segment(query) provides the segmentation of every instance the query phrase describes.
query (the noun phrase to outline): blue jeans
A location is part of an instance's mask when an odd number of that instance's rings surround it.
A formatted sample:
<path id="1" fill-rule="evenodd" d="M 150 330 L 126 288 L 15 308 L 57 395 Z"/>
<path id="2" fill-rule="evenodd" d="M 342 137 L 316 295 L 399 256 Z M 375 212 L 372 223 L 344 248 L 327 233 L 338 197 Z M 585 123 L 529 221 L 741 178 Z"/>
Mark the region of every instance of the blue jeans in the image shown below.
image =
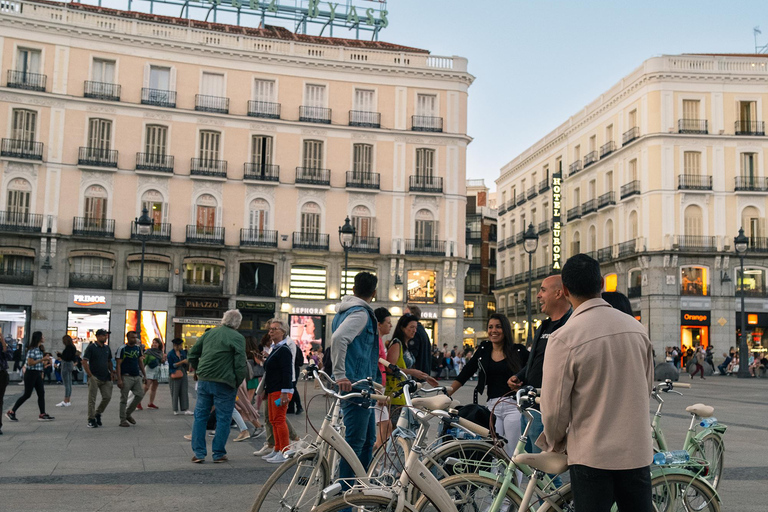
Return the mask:
<path id="1" fill-rule="evenodd" d="M 528 432 L 528 439 L 526 445 L 526 452 L 531 453 L 540 453 L 543 451 L 534 443 L 543 432 L 543 425 L 540 412 L 538 410 L 528 409 L 528 411 L 533 415 L 533 420 L 530 428 Z M 550 477 L 554 477 L 553 483 L 556 487 L 560 487 L 562 484 L 561 476 L 549 475 Z M 527 420 L 525 416 L 521 416 L 521 432 L 525 431 Z"/>
<path id="2" fill-rule="evenodd" d="M 228 439 L 237 390 L 227 384 L 198 380 L 197 400 L 195 409 L 191 443 L 193 451 L 196 457 L 203 459 L 207 456 L 206 441 L 206 425 L 212 407 L 216 406 L 216 429 L 212 444 L 212 455 L 214 460 L 220 459 L 226 455 L 225 445 Z"/>
<path id="3" fill-rule="evenodd" d="M 345 429 L 345 437 L 346 441 L 358 456 L 363 468 L 367 469 L 371 461 L 373 448 L 376 438 L 375 418 L 373 410 L 369 408 L 370 400 L 352 399 L 342 401 L 341 407 Z M 342 459 L 339 468 L 339 479 L 350 479 L 356 477 L 351 467 L 346 460 Z M 342 487 L 346 490 L 351 485 L 346 481 L 342 480 Z"/>

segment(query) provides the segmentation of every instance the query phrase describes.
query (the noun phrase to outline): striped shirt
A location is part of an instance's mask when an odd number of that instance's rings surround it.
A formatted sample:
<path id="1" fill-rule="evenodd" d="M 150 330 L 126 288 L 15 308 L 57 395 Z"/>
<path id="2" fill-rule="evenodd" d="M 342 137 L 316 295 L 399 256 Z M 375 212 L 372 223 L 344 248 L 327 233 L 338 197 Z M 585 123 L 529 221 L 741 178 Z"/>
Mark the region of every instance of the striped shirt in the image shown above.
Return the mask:
<path id="1" fill-rule="evenodd" d="M 27 358 L 30 358 L 34 360 L 41 360 L 44 356 L 43 352 L 39 348 L 35 347 L 36 348 L 30 349 L 27 353 Z M 42 361 L 34 365 L 30 366 L 27 363 L 27 369 L 30 370 L 44 371 L 44 365 Z"/>

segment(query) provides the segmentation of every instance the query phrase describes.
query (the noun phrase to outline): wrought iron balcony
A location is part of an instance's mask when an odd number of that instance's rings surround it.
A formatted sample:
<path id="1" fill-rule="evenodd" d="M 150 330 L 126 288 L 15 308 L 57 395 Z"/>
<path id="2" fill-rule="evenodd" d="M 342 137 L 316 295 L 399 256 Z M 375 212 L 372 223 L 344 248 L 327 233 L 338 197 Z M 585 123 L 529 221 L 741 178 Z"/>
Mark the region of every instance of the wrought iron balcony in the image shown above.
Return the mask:
<path id="1" fill-rule="evenodd" d="M 581 160 L 577 160 L 569 165 L 569 176 L 571 176 L 577 173 L 583 169 Z"/>
<path id="2" fill-rule="evenodd" d="M 759 287 L 754 289 L 744 289 L 743 292 L 740 288 L 740 283 L 736 282 L 735 297 L 741 297 L 742 295 L 745 297 L 763 298 L 768 297 L 768 292 L 764 286 Z"/>
<path id="3" fill-rule="evenodd" d="M 9 211 L 0 211 L 0 231 L 6 232 L 29 233 L 38 233 L 42 231 L 42 227 L 44 220 L 44 215 L 21 212 Z"/>
<path id="4" fill-rule="evenodd" d="M 539 279 L 545 277 L 546 277 L 550 274 L 551 270 L 550 266 L 548 265 L 543 265 L 545 266 L 538 267 L 534 270 L 533 274 L 534 278 Z"/>
<path id="5" fill-rule="evenodd" d="M 708 121 L 701 119 L 678 119 L 678 132 L 682 134 L 708 134 Z"/>
<path id="6" fill-rule="evenodd" d="M 740 120 L 735 122 L 735 135 L 750 135 L 763 136 L 765 135 L 764 122 L 762 121 L 742 121 Z"/>
<path id="7" fill-rule="evenodd" d="M 330 186 L 330 170 L 310 167 L 296 167 L 296 173 L 295 184 L 303 184 L 323 186 Z"/>
<path id="8" fill-rule="evenodd" d="M 241 228 L 240 233 L 240 245 L 248 247 L 277 247 L 278 241 L 278 232 L 275 230 L 265 230 L 249 228 Z"/>
<path id="9" fill-rule="evenodd" d="M 507 204 L 507 211 L 510 212 L 516 208 L 517 206 L 517 204 L 515 199 L 514 197 L 508 201 Z"/>
<path id="10" fill-rule="evenodd" d="M 498 216 L 505 214 L 507 211 L 507 203 L 505 202 L 500 202 L 497 209 L 497 215 L 500 215 Z"/>
<path id="11" fill-rule="evenodd" d="M 238 284 L 237 292 L 239 296 L 240 295 L 256 297 L 268 297 L 275 298 L 275 289 L 274 285 L 270 286 L 259 283 L 260 284 L 245 286 L 247 285 Z"/>
<path id="12" fill-rule="evenodd" d="M 108 290 L 112 289 L 113 283 L 113 275 L 70 273 L 69 276 L 69 288 L 76 288 L 103 289 Z"/>
<path id="13" fill-rule="evenodd" d="M 347 171 L 346 176 L 346 186 L 349 188 L 378 189 L 380 188 L 380 174 L 378 173 L 351 171 Z"/>
<path id="14" fill-rule="evenodd" d="M 101 82 L 91 81 L 84 81 L 84 97 L 89 98 L 111 101 L 120 101 L 121 91 L 121 85 L 119 84 Z"/>
<path id="15" fill-rule="evenodd" d="M 268 182 L 279 182 L 279 165 L 272 164 L 256 163 L 249 162 L 244 164 L 244 180 L 248 180 Z"/>
<path id="16" fill-rule="evenodd" d="M 524 194 L 522 194 L 518 197 L 516 205 L 519 206 L 527 202 L 527 196 Z"/>
<path id="17" fill-rule="evenodd" d="M 532 199 L 536 197 L 538 193 L 536 186 L 531 186 L 533 187 L 528 188 L 526 196 L 528 199 Z"/>
<path id="18" fill-rule="evenodd" d="M 97 167 L 112 168 L 116 169 L 118 165 L 118 151 L 99 148 L 81 147 L 80 146 L 78 154 L 78 166 L 84 166 Z"/>
<path id="19" fill-rule="evenodd" d="M 616 146 L 614 141 L 610 141 L 600 147 L 600 157 L 601 159 L 607 156 L 616 150 Z"/>
<path id="20" fill-rule="evenodd" d="M 582 216 L 581 211 L 581 206 L 577 206 L 567 210 L 567 221 L 570 221 L 578 219 Z"/>
<path id="21" fill-rule="evenodd" d="M 224 245 L 225 237 L 225 227 L 215 227 L 192 225 L 186 225 L 186 242 L 188 243 L 212 245 Z"/>
<path id="22" fill-rule="evenodd" d="M 131 234 L 130 236 L 132 240 L 140 240 L 145 237 L 147 241 L 156 241 L 171 242 L 171 223 L 159 223 L 153 224 L 153 228 L 149 235 L 140 235 L 137 228 L 135 221 L 131 221 Z"/>
<path id="23" fill-rule="evenodd" d="M 550 223 L 549 219 L 539 223 L 538 226 L 538 234 L 542 234 L 550 231 Z"/>
<path id="24" fill-rule="evenodd" d="M 752 176 L 737 176 L 735 179 L 734 191 L 768 191 L 768 180 L 767 178 Z"/>
<path id="25" fill-rule="evenodd" d="M 114 238 L 115 224 L 115 220 L 112 219 L 85 217 L 75 217 L 73 220 L 73 235 L 103 238 Z"/>
<path id="26" fill-rule="evenodd" d="M 7 87 L 28 90 L 45 92 L 46 88 L 47 77 L 45 74 L 33 73 L 24 71 L 8 70 L 7 77 Z"/>
<path id="27" fill-rule="evenodd" d="M 136 153 L 136 165 L 135 169 L 138 171 L 149 171 L 167 173 L 172 174 L 174 169 L 174 157 L 175 156 L 157 153 Z"/>
<path id="28" fill-rule="evenodd" d="M 306 122 L 326 124 L 331 124 L 331 120 L 332 110 L 329 108 L 309 106 L 299 106 L 299 121 Z"/>
<path id="29" fill-rule="evenodd" d="M 168 292 L 170 280 L 168 277 L 154 277 L 144 276 L 142 286 L 142 290 L 148 292 Z M 127 281 L 127 289 L 134 291 L 139 290 L 141 280 L 139 276 L 128 276 Z"/>
<path id="30" fill-rule="evenodd" d="M 443 193 L 443 178 L 429 175 L 413 175 L 409 177 L 409 190 L 412 192 L 439 193 Z"/>
<path id="31" fill-rule="evenodd" d="M 515 236 L 515 243 L 518 244 L 523 243 L 525 231 L 519 231 Z"/>
<path id="32" fill-rule="evenodd" d="M 683 190 L 712 190 L 712 176 L 700 175 L 683 174 L 678 176 L 678 189 Z"/>
<path id="33" fill-rule="evenodd" d="M 15 285 L 25 285 L 30 286 L 34 284 L 34 272 L 31 270 L 23 270 L 11 268 L 6 268 L 0 267 L 0 284 Z"/>
<path id="34" fill-rule="evenodd" d="M 292 245 L 294 249 L 303 249 L 310 250 L 329 251 L 329 235 L 327 234 L 311 232 L 294 232 L 293 235 Z"/>
<path id="35" fill-rule="evenodd" d="M 380 237 L 360 237 L 356 236 L 354 239 L 353 244 L 349 249 L 350 252 L 359 253 L 369 253 L 378 254 L 380 251 Z"/>
<path id="36" fill-rule="evenodd" d="M 641 193 L 640 182 L 639 180 L 634 180 L 622 186 L 620 190 L 620 196 L 622 200 L 633 195 L 639 194 Z"/>
<path id="37" fill-rule="evenodd" d="M 638 246 L 638 239 L 633 239 L 628 241 L 618 244 L 618 257 L 620 258 L 630 256 L 636 254 Z"/>
<path id="38" fill-rule="evenodd" d="M 500 253 L 504 252 L 507 248 L 505 242 L 503 241 L 499 241 L 497 245 L 497 252 Z"/>
<path id="39" fill-rule="evenodd" d="M 506 247 L 510 248 L 516 245 L 517 243 L 516 236 L 514 235 L 512 235 L 506 238 Z"/>
<path id="40" fill-rule="evenodd" d="M 613 260 L 613 247 L 612 246 L 608 247 L 602 248 L 597 251 L 597 258 L 598 262 L 607 262 Z"/>
<path id="41" fill-rule="evenodd" d="M 598 161 L 598 155 L 597 151 L 592 151 L 588 153 L 587 153 L 584 158 L 584 163 L 583 167 L 585 168 L 594 163 Z"/>
<path id="42" fill-rule="evenodd" d="M 16 158 L 28 160 L 42 160 L 43 148 L 43 143 L 34 141 L 19 139 L 9 139 L 3 138 L 0 147 L 0 156 L 12 158 Z"/>
<path id="43" fill-rule="evenodd" d="M 281 104 L 279 103 L 250 100 L 248 103 L 248 116 L 255 117 L 273 119 L 280 119 L 281 113 Z"/>
<path id="44" fill-rule="evenodd" d="M 446 242 L 442 240 L 417 238 L 418 239 L 405 239 L 405 253 L 408 254 L 432 256 L 445 256 L 445 250 Z"/>
<path id="45" fill-rule="evenodd" d="M 768 238 L 764 237 L 749 237 L 748 248 L 748 252 L 757 253 L 768 253 Z"/>
<path id="46" fill-rule="evenodd" d="M 223 295 L 223 282 L 220 280 L 212 282 L 201 280 L 184 280 L 183 285 L 183 293 L 193 293 L 207 295 L 205 294 L 216 295 Z"/>
<path id="47" fill-rule="evenodd" d="M 227 161 L 222 160 L 191 158 L 190 174 L 193 176 L 200 176 L 222 178 L 226 179 L 227 175 Z"/>
<path id="48" fill-rule="evenodd" d="M 581 204 L 581 215 L 584 216 L 597 211 L 597 200 L 593 199 L 590 199 Z"/>
<path id="49" fill-rule="evenodd" d="M 412 118 L 412 131 L 433 132 L 443 132 L 443 117 L 413 115 Z"/>
<path id="50" fill-rule="evenodd" d="M 196 94 L 195 97 L 195 109 L 196 111 L 226 114 L 229 113 L 229 98 L 224 97 Z"/>
<path id="51" fill-rule="evenodd" d="M 143 104 L 163 107 L 174 108 L 176 107 L 176 91 L 163 90 L 148 88 L 142 88 L 141 97 L 141 103 Z"/>
<path id="52" fill-rule="evenodd" d="M 615 198 L 615 192 L 611 191 L 603 194 L 598 198 L 598 209 L 600 209 L 610 205 L 616 205 Z"/>
<path id="53" fill-rule="evenodd" d="M 680 235 L 678 237 L 678 249 L 682 251 L 709 252 L 717 251 L 717 242 L 715 236 Z"/>
<path id="54" fill-rule="evenodd" d="M 632 287 L 629 287 L 628 290 L 627 297 L 630 298 L 637 298 L 642 296 L 642 286 L 636 286 Z"/>
<path id="55" fill-rule="evenodd" d="M 548 179 L 544 179 L 539 182 L 538 189 L 539 194 L 540 194 L 550 189 L 550 180 Z"/>
<path id="56" fill-rule="evenodd" d="M 378 112 L 372 112 L 349 110 L 349 126 L 376 128 L 380 128 L 381 124 L 381 114 Z"/>
<path id="57" fill-rule="evenodd" d="M 630 143 L 639 138 L 640 134 L 639 127 L 634 127 L 623 133 L 622 139 L 622 145 L 626 145 Z"/>
<path id="58" fill-rule="evenodd" d="M 473 230 L 467 229 L 466 234 L 466 239 L 467 243 L 483 242 L 482 241 L 482 234 L 481 230 Z"/>

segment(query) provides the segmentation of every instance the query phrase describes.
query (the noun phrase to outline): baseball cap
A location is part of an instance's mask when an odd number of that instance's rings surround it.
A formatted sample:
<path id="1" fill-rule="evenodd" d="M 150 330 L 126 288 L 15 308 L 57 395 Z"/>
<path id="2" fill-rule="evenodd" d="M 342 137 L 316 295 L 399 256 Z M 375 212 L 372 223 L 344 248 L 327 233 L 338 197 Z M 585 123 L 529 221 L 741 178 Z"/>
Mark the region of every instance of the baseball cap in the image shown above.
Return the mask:
<path id="1" fill-rule="evenodd" d="M 109 335 L 111 332 L 104 329 L 98 329 L 95 334 L 96 336 L 105 335 Z"/>

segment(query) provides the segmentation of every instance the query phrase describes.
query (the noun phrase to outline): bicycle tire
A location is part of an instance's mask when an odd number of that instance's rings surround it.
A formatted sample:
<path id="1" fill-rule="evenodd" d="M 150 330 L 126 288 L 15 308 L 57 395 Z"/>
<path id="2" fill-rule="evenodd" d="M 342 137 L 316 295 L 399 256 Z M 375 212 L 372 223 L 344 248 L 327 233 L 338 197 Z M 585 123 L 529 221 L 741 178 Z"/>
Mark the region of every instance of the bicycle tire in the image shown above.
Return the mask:
<path id="1" fill-rule="evenodd" d="M 441 485 L 452 498 L 459 512 L 482 512 L 490 509 L 493 502 L 498 493 L 501 483 L 497 480 L 471 473 L 467 474 L 450 476 L 440 481 Z M 516 512 L 520 511 L 521 497 L 511 488 L 507 490 L 505 502 L 501 509 L 507 512 Z M 426 496 L 422 496 L 415 505 L 416 512 L 444 512 L 439 510 L 430 502 Z"/>
<path id="2" fill-rule="evenodd" d="M 393 437 L 377 449 L 372 458 L 367 475 L 378 480 L 381 485 L 393 485 L 398 478 L 405 464 L 405 460 L 411 448 L 411 443 L 400 437 Z"/>
<path id="3" fill-rule="evenodd" d="M 309 511 L 321 500 L 321 491 L 331 482 L 327 463 L 318 452 L 302 454 L 290 459 L 279 466 L 270 476 L 260 490 L 251 508 L 251 512 L 287 512 Z M 312 489 L 306 484 L 312 482 Z M 285 477 L 290 474 L 290 478 Z"/>
<path id="4" fill-rule="evenodd" d="M 724 459 L 724 443 L 722 439 L 718 434 L 710 433 L 703 437 L 700 441 L 693 441 L 697 443 L 691 452 L 691 456 L 707 460 L 709 464 L 707 475 L 702 477 L 706 480 L 717 490 L 723 469 Z"/>
<path id="5" fill-rule="evenodd" d="M 455 440 L 442 445 L 431 452 L 429 457 L 423 457 L 422 459 L 426 467 L 439 479 L 454 475 L 455 474 L 451 468 L 446 465 L 446 460 L 450 457 L 465 461 L 471 460 L 478 462 L 488 463 L 496 459 L 507 461 L 508 458 L 504 450 L 490 441 L 486 442 L 478 440 Z"/>
<path id="6" fill-rule="evenodd" d="M 362 492 L 357 492 L 330 500 L 318 506 L 313 512 L 340 512 L 346 509 L 352 508 L 357 512 L 395 512 L 398 502 L 395 493 L 390 497 L 386 497 L 378 495 L 367 495 Z M 407 503 L 403 511 L 410 512 L 410 507 Z"/>

